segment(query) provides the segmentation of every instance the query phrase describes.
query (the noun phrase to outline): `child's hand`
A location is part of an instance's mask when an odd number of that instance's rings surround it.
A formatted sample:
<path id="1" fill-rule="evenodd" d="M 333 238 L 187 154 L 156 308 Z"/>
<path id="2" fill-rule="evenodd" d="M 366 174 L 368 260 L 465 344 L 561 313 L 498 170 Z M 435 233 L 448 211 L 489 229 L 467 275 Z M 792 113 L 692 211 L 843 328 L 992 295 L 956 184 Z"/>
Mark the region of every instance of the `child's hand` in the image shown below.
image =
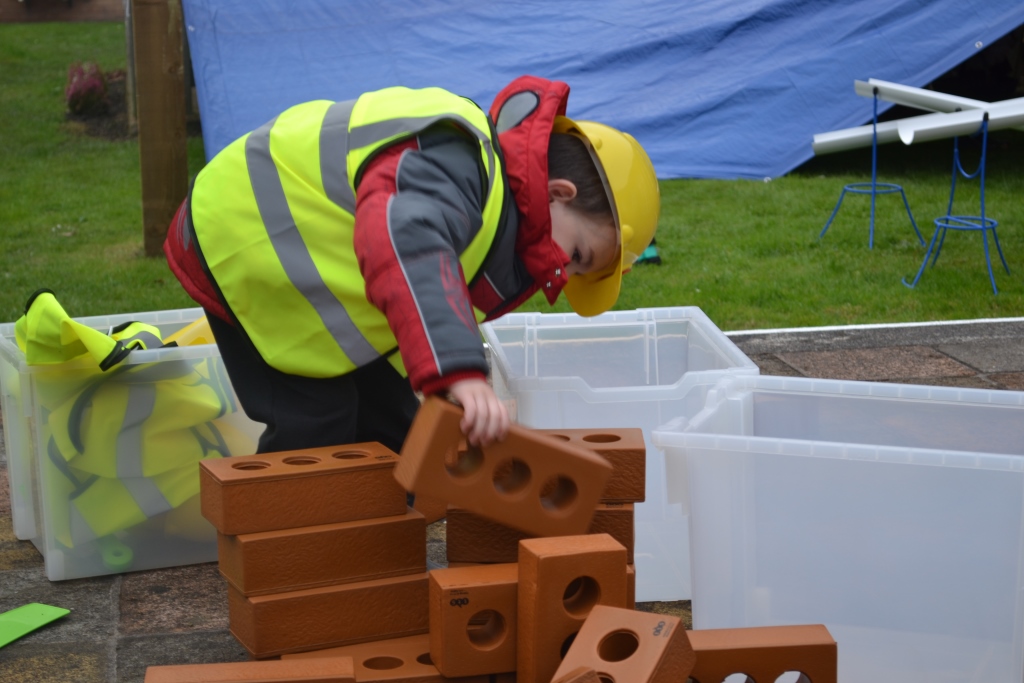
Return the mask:
<path id="1" fill-rule="evenodd" d="M 486 446 L 495 441 L 503 440 L 507 434 L 510 422 L 507 409 L 486 381 L 478 379 L 470 379 L 454 383 L 448 388 L 449 394 L 464 408 L 464 417 L 459 426 L 471 446 Z"/>

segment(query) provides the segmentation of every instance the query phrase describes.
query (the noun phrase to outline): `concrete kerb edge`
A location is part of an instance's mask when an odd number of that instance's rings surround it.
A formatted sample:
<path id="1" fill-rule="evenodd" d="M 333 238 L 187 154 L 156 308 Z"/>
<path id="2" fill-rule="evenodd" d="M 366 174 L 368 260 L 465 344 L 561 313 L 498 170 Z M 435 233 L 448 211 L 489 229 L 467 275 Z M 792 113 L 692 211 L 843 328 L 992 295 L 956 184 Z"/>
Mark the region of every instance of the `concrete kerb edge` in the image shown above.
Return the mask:
<path id="1" fill-rule="evenodd" d="M 1005 323 L 1019 323 L 1024 322 L 1024 317 L 1015 317 L 1011 318 L 988 318 L 964 320 L 892 323 L 865 324 L 790 328 L 775 328 L 751 330 L 727 331 L 723 333 L 729 337 L 776 334 L 804 333 L 861 330 L 872 330 L 959 325 Z"/>

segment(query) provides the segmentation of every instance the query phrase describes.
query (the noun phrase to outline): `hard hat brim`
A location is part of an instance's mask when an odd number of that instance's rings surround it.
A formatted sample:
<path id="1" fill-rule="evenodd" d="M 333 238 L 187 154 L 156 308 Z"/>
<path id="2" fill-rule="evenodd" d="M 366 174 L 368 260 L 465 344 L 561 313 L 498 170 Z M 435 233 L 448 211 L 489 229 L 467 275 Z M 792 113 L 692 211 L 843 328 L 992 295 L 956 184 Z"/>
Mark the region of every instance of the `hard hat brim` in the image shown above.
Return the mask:
<path id="1" fill-rule="evenodd" d="M 608 181 L 602 162 L 593 149 L 593 143 L 582 128 L 573 120 L 564 116 L 557 116 L 554 122 L 553 132 L 574 134 L 584 140 L 603 183 L 612 212 L 619 243 L 618 255 L 609 266 L 598 272 L 571 276 L 563 290 L 570 305 L 579 316 L 589 317 L 598 315 L 607 311 L 616 303 L 620 291 L 623 266 L 623 255 L 621 231 L 615 198 Z"/>
<path id="2" fill-rule="evenodd" d="M 609 310 L 616 302 L 620 293 L 622 270 L 622 251 L 620 247 L 618 259 L 614 260 L 611 266 L 600 272 L 585 274 L 574 275 L 569 278 L 563 290 L 570 305 L 578 315 L 586 317 L 596 316 Z"/>

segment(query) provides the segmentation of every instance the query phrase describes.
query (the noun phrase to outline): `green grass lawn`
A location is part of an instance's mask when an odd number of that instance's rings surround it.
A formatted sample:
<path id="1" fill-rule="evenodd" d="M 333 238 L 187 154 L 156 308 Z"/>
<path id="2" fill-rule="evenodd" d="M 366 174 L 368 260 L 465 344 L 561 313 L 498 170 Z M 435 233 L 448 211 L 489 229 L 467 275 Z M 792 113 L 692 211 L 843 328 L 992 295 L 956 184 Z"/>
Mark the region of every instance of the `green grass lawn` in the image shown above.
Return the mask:
<path id="1" fill-rule="evenodd" d="M 617 308 L 699 306 L 723 330 L 1022 316 L 1024 308 L 1024 132 L 1007 130 L 990 135 L 986 213 L 999 221 L 999 235 L 1012 275 L 1002 272 L 994 246 L 990 245 L 1000 295 L 993 295 L 985 268 L 981 233 L 950 232 L 936 267 L 928 269 L 916 289 L 907 289 L 900 278 L 914 276 L 926 250 L 917 241 L 898 195 L 878 197 L 874 249 L 868 250 L 869 197 L 849 195 L 826 237 L 817 238 L 845 183 L 870 180 L 870 149 L 816 158 L 786 176 L 769 181 L 669 180 L 662 183 L 663 205 L 657 243 L 664 264 L 639 266 L 626 277 Z M 133 140 L 112 142 L 86 136 L 66 116 L 63 93 L 68 65 L 77 61 L 95 61 L 105 70 L 125 67 L 124 27 L 120 24 L 0 24 L 0 148 L 5 162 L 0 167 L 0 323 L 17 319 L 29 294 L 42 286 L 54 290 L 71 315 L 80 316 L 194 307 L 161 259 L 143 257 L 138 144 Z M 932 236 L 934 218 L 946 212 L 953 142 L 945 140 L 908 147 L 896 143 L 879 148 L 879 180 L 903 185 L 925 240 Z M 956 213 L 978 213 L 978 182 L 961 179 Z M 202 142 L 197 136 L 189 140 L 190 171 L 194 174 L 203 164 Z M 978 160 L 978 141 L 964 140 L 964 164 L 973 172 Z M 521 310 L 568 311 L 563 300 L 553 309 L 537 296 Z"/>
<path id="2" fill-rule="evenodd" d="M 76 316 L 195 307 L 170 272 L 164 260 L 142 256 L 141 190 L 139 149 L 136 139 L 114 142 L 82 135 L 81 125 L 67 120 L 64 92 L 69 64 L 80 61 L 95 61 L 105 71 L 126 67 L 125 30 L 121 23 L 46 23 L 38 24 L 0 24 L 0 148 L 4 162 L 0 166 L 0 321 L 15 321 L 30 294 L 42 286 L 54 290 L 70 314 Z M 202 161 L 202 141 L 190 138 L 190 162 L 198 168 Z"/>

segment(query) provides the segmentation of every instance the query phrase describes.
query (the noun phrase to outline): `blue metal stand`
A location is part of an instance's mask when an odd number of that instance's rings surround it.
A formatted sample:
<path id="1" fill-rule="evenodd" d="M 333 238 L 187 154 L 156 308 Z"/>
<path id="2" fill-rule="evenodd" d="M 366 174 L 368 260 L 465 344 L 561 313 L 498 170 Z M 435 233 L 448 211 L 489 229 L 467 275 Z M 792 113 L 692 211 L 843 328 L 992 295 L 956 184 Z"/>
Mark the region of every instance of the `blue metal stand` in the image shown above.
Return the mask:
<path id="1" fill-rule="evenodd" d="M 987 235 L 991 231 L 1000 259 L 1008 275 L 1010 272 L 1002 252 L 996 230 L 998 222 L 986 216 L 985 201 L 985 173 L 987 150 L 988 112 L 985 112 L 982 124 L 982 148 L 979 166 L 974 173 L 968 174 L 960 163 L 958 138 L 954 138 L 953 168 L 950 195 L 946 215 L 933 220 L 936 227 L 923 261 L 913 281 L 909 283 L 903 277 L 903 284 L 911 288 L 915 287 L 920 279 L 930 258 L 933 267 L 938 258 L 946 235 L 947 230 L 981 231 L 988 274 L 994 294 L 998 292 L 992 268 Z M 952 213 L 958 173 L 968 179 L 980 177 L 980 216 L 956 215 Z"/>
<path id="2" fill-rule="evenodd" d="M 876 196 L 882 194 L 889 194 L 900 193 L 909 218 L 921 245 L 924 246 L 924 240 L 913 217 L 903 188 L 899 184 L 877 182 L 877 131 L 878 89 L 874 88 L 872 134 L 872 169 L 871 182 L 859 182 L 845 185 L 840 195 L 838 202 L 820 234 L 819 239 L 823 238 L 832 223 L 842 204 L 844 198 L 847 193 L 856 194 L 867 194 L 871 196 L 871 212 L 869 232 L 869 249 L 873 247 L 873 242 L 875 219 Z"/>

